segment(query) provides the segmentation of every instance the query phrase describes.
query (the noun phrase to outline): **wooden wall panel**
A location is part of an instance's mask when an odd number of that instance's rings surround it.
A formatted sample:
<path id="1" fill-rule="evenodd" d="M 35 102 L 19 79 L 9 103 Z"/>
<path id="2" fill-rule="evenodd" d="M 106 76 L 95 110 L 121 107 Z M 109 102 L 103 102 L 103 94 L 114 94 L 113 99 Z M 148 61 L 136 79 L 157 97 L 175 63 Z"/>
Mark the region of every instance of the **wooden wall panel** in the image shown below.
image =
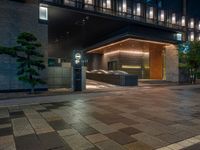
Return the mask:
<path id="1" fill-rule="evenodd" d="M 163 57 L 162 53 L 163 47 L 157 46 L 150 46 L 150 79 L 162 79 L 163 77 Z"/>

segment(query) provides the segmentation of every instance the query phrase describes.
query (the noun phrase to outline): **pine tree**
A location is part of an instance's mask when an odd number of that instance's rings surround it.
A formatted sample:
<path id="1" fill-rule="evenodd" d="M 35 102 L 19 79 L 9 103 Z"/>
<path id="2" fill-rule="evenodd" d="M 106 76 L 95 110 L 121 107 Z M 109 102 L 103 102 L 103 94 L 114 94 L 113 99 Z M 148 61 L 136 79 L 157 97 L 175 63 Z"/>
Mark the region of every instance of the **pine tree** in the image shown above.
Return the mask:
<path id="1" fill-rule="evenodd" d="M 37 42 L 37 39 L 33 34 L 24 32 L 19 35 L 17 39 L 18 46 L 17 46 L 13 49 L 15 50 L 17 54 L 18 70 L 17 74 L 20 81 L 27 83 L 31 86 L 31 93 L 33 93 L 35 89 L 35 86 L 39 84 L 45 84 L 45 82 L 44 81 L 40 79 L 40 74 L 39 72 L 44 69 L 45 69 L 43 58 L 44 57 L 38 49 L 41 47 L 41 44 Z"/>

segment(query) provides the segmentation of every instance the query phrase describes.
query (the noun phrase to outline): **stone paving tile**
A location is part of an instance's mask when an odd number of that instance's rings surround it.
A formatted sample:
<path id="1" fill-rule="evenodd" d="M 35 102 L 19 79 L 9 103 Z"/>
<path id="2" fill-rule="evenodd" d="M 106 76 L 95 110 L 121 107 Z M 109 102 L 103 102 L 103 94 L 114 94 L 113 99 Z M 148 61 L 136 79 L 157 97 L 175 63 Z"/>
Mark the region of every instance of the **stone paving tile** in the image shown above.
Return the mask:
<path id="1" fill-rule="evenodd" d="M 12 132 L 12 127 L 7 127 L 5 128 L 1 128 L 0 131 L 0 136 L 3 136 L 12 135 L 13 131 Z"/>
<path id="2" fill-rule="evenodd" d="M 91 124 L 89 125 L 98 131 L 103 134 L 111 133 L 115 131 L 117 131 L 113 129 L 107 125 L 103 123 L 94 123 L 96 124 Z"/>
<path id="3" fill-rule="evenodd" d="M 43 150 L 43 148 L 39 140 L 35 134 L 29 134 L 31 135 L 27 135 L 18 137 L 15 138 L 16 148 L 18 150 Z"/>
<path id="4" fill-rule="evenodd" d="M 158 129 L 153 127 L 154 126 L 149 126 L 148 124 L 148 126 L 145 124 L 136 124 L 131 126 L 139 130 L 140 131 L 147 133 L 154 136 L 154 135 L 158 135 L 163 134 L 163 131 L 162 131 Z"/>
<path id="5" fill-rule="evenodd" d="M 95 134 L 86 136 L 86 137 L 90 142 L 95 143 L 101 142 L 106 140 L 109 138 L 105 136 L 104 135 L 99 133 L 100 134 Z"/>
<path id="6" fill-rule="evenodd" d="M 199 150 L 200 148 L 200 143 L 193 145 L 183 149 L 181 150 Z"/>
<path id="7" fill-rule="evenodd" d="M 8 109 L 4 108 L 0 108 L 0 121 L 1 119 L 2 118 L 9 118 L 9 114 Z M 0 122 L 0 123 L 1 123 L 2 122 Z"/>
<path id="8" fill-rule="evenodd" d="M 137 133 L 143 132 L 139 130 L 132 127 L 128 127 L 126 128 L 125 128 L 118 130 L 128 135 L 139 134 Z"/>
<path id="9" fill-rule="evenodd" d="M 60 130 L 69 129 L 71 126 L 65 122 L 65 121 L 61 119 L 62 120 L 58 120 L 50 121 L 48 122 L 51 127 L 55 130 Z"/>
<path id="10" fill-rule="evenodd" d="M 25 117 L 25 115 L 23 111 L 15 111 L 8 113 L 10 114 L 10 118 L 18 118 Z"/>
<path id="11" fill-rule="evenodd" d="M 11 124 L 9 123 L 5 124 L 0 124 L 0 129 L 5 128 L 11 127 Z"/>
<path id="12" fill-rule="evenodd" d="M 139 141 L 151 146 L 151 147 L 155 148 L 159 148 L 169 145 L 169 143 L 163 141 L 153 136 L 151 136 L 145 133 L 141 133 L 137 134 L 131 136 Z"/>
<path id="13" fill-rule="evenodd" d="M 15 145 L 15 141 L 14 140 L 13 135 L 8 135 L 10 136 L 0 136 L 0 150 L 15 150 L 16 149 Z"/>
<path id="14" fill-rule="evenodd" d="M 76 129 L 81 135 L 85 136 L 93 134 L 95 134 L 99 133 L 97 130 L 91 127 L 87 127 L 89 128 L 80 128 Z"/>
<path id="15" fill-rule="evenodd" d="M 11 122 L 10 118 L 6 117 L 7 118 L 0 118 L 0 124 L 7 124 Z"/>
<path id="16" fill-rule="evenodd" d="M 48 124 L 44 118 L 42 118 L 38 112 L 31 110 L 25 110 L 25 113 L 32 126 L 37 134 L 47 133 L 48 132 L 52 132 L 54 131 L 52 127 Z"/>
<path id="17" fill-rule="evenodd" d="M 137 142 L 139 141 L 125 145 L 123 146 L 127 149 L 130 150 L 153 150 L 153 148 L 148 145 L 141 142 Z"/>
<path id="18" fill-rule="evenodd" d="M 127 127 L 129 126 L 123 123 L 115 123 L 110 125 L 109 125 L 112 129 L 117 130 L 122 129 Z"/>
<path id="19" fill-rule="evenodd" d="M 106 135 L 106 136 L 118 143 L 122 145 L 128 144 L 131 143 L 138 141 L 137 140 L 121 132 L 115 132 L 107 134 Z"/>
<path id="20" fill-rule="evenodd" d="M 71 136 L 77 134 L 79 134 L 79 132 L 73 129 L 67 129 L 63 130 L 57 131 L 60 136 L 62 137 L 67 136 Z"/>
<path id="21" fill-rule="evenodd" d="M 23 117 L 24 118 L 20 118 L 12 119 L 12 122 L 13 132 L 15 136 L 21 136 L 31 134 L 35 133 L 34 132 L 34 131 L 27 118 Z"/>
<path id="22" fill-rule="evenodd" d="M 80 134 L 76 134 L 74 135 L 68 136 L 64 136 L 62 137 L 67 144 L 74 150 L 85 150 L 90 149 L 96 147 L 92 144 L 82 136 Z"/>
<path id="23" fill-rule="evenodd" d="M 101 150 L 128 150 L 119 144 L 113 141 L 108 139 L 108 140 L 103 141 L 98 143 L 96 143 L 96 146 Z"/>
<path id="24" fill-rule="evenodd" d="M 182 137 L 176 136 L 176 133 L 175 135 L 169 134 L 163 134 L 156 136 L 156 137 L 160 139 L 161 139 L 161 140 L 171 144 L 174 143 L 181 141 L 183 138 Z"/>
<path id="25" fill-rule="evenodd" d="M 38 137 L 40 141 L 43 148 L 46 149 L 65 149 L 67 150 L 66 146 L 69 146 L 65 144 L 60 136 L 55 132 L 51 132 L 49 133 L 39 134 Z"/>
<path id="26" fill-rule="evenodd" d="M 47 121 L 51 121 L 60 120 L 63 119 L 58 115 L 54 113 L 49 111 L 46 111 L 41 113 L 42 117 L 44 117 Z"/>

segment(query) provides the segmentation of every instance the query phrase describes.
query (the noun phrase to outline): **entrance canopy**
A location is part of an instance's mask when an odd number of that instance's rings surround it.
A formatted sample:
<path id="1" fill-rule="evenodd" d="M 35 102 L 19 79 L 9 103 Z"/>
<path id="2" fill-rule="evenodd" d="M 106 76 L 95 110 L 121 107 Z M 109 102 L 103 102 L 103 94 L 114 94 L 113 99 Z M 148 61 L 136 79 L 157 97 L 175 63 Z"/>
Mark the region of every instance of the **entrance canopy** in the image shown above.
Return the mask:
<path id="1" fill-rule="evenodd" d="M 89 60 L 88 67 L 89 70 L 101 69 L 106 70 L 119 70 L 124 71 L 130 74 L 138 75 L 140 79 L 164 79 L 165 77 L 165 47 L 172 45 L 169 43 L 160 42 L 154 41 L 144 40 L 133 38 L 127 38 L 119 41 L 111 42 L 108 44 L 99 43 L 100 46 L 93 49 L 88 50 L 87 52 Z"/>

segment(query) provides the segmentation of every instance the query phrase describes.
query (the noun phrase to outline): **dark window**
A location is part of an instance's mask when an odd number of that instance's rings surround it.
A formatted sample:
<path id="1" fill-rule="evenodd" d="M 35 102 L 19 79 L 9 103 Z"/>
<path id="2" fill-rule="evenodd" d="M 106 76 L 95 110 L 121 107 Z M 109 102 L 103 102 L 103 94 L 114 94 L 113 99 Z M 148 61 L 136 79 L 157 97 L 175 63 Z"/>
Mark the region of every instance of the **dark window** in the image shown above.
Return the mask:
<path id="1" fill-rule="evenodd" d="M 109 62 L 108 63 L 108 70 L 117 70 L 118 69 L 117 65 L 117 61 L 111 61 Z"/>

